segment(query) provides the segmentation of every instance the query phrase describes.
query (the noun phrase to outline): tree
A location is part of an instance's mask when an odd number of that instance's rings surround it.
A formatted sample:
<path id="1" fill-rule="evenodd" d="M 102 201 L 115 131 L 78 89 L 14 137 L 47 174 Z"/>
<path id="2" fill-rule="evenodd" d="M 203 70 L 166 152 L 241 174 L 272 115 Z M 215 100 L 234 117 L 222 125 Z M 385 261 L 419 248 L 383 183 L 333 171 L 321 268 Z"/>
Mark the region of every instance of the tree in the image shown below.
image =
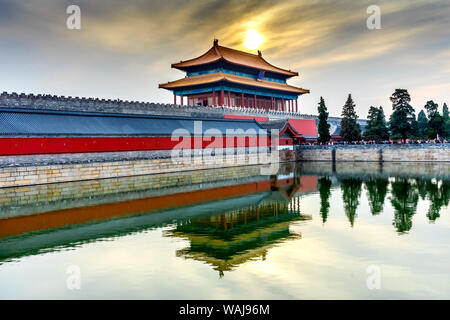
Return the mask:
<path id="1" fill-rule="evenodd" d="M 421 139 L 426 139 L 427 135 L 426 133 L 427 131 L 428 123 L 428 119 L 424 111 L 422 110 L 421 110 L 418 115 L 418 121 L 417 119 L 418 125 L 418 137 Z"/>
<path id="2" fill-rule="evenodd" d="M 427 112 L 428 118 L 429 120 L 427 130 L 427 134 L 428 138 L 433 139 L 437 137 L 438 134 L 441 137 L 445 137 L 446 133 L 444 121 L 438 110 L 438 104 L 437 104 L 433 102 L 435 101 L 431 100 L 426 103 L 425 107 L 424 107 Z"/>
<path id="3" fill-rule="evenodd" d="M 405 140 L 415 134 L 413 126 L 415 121 L 415 115 L 414 110 L 410 104 L 411 99 L 409 94 L 406 89 L 396 89 L 392 96 L 389 98 L 392 102 L 393 113 L 391 115 L 389 123 L 390 122 L 391 137 L 394 139 L 400 139 Z"/>
<path id="4" fill-rule="evenodd" d="M 373 140 L 378 142 L 389 139 L 389 133 L 386 121 L 384 112 L 381 106 L 378 108 L 371 106 L 369 109 L 367 125 L 364 134 L 364 138 L 367 140 Z"/>
<path id="5" fill-rule="evenodd" d="M 343 141 L 351 142 L 353 141 L 357 141 L 361 140 L 361 129 L 359 124 L 357 121 L 358 117 L 355 111 L 355 104 L 350 93 L 342 111 L 341 130 L 340 134 Z"/>
<path id="6" fill-rule="evenodd" d="M 444 103 L 443 106 L 443 115 L 442 113 L 444 121 L 446 121 L 450 120 L 449 110 L 446 103 Z"/>
<path id="7" fill-rule="evenodd" d="M 324 100 L 321 96 L 318 108 L 319 118 L 318 131 L 319 135 L 318 140 L 319 143 L 326 143 L 330 141 L 331 137 L 329 130 L 331 125 L 327 122 L 329 113 L 327 112 L 327 108 Z"/>

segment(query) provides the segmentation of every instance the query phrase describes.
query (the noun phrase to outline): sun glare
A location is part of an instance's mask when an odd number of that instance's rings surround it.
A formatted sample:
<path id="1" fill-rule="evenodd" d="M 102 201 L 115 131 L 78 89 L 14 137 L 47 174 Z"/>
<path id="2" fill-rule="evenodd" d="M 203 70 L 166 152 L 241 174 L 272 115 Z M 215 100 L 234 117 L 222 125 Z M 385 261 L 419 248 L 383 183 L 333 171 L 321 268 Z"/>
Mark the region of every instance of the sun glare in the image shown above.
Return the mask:
<path id="1" fill-rule="evenodd" d="M 248 30 L 247 33 L 246 40 L 245 38 L 244 45 L 249 49 L 254 50 L 259 48 L 259 47 L 263 42 L 264 41 L 262 35 L 256 31 L 254 30 Z"/>

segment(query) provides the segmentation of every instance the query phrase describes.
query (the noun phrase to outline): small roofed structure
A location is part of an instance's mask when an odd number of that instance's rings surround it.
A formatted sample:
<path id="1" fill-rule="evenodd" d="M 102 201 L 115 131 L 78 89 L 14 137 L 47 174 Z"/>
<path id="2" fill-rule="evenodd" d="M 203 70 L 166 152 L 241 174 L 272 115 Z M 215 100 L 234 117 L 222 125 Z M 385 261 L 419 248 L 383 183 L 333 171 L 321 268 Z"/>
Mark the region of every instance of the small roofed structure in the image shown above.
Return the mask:
<path id="1" fill-rule="evenodd" d="M 186 77 L 178 80 L 159 85 L 159 87 L 172 91 L 174 95 L 174 104 L 178 103 L 176 96 L 180 96 L 182 106 L 186 96 L 188 105 L 215 106 L 227 106 L 267 110 L 273 110 L 289 112 L 298 112 L 298 97 L 309 92 L 309 90 L 296 87 L 287 84 L 287 79 L 298 75 L 299 73 L 277 67 L 267 62 L 259 50 L 257 55 L 225 47 L 219 45 L 218 40 L 214 40 L 213 47 L 202 55 L 196 58 L 172 64 L 173 68 L 186 72 Z"/>
<path id="2" fill-rule="evenodd" d="M 314 120 L 300 119 L 285 119 L 283 120 L 279 120 L 258 122 L 259 125 L 268 131 L 268 134 L 272 135 L 274 133 L 275 129 L 279 136 L 279 146 L 290 146 L 301 143 L 311 141 L 315 141 L 317 138 L 317 132 L 315 122 Z"/>

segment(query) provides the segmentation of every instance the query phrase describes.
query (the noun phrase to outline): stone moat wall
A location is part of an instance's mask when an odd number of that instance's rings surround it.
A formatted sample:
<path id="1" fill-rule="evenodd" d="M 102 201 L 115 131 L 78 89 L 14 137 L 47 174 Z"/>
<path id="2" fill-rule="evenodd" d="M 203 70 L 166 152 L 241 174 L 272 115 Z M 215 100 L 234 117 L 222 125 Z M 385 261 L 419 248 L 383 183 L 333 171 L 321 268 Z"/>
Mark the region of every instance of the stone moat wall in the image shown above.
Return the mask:
<path id="1" fill-rule="evenodd" d="M 137 152 L 135 156 L 133 152 L 115 153 L 113 159 L 110 154 L 57 155 L 41 157 L 30 156 L 30 161 L 26 161 L 26 157 L 20 157 L 22 162 L 18 165 L 14 162 L 20 160 L 12 157 L 9 164 L 3 158 L 3 167 L 0 167 L 0 188 L 36 185 L 66 182 L 136 176 L 145 175 L 219 168 L 224 168 L 255 165 L 267 163 L 268 159 L 268 153 L 256 153 L 242 154 L 185 158 L 148 158 L 144 157 L 147 153 Z M 279 152 L 278 162 L 287 162 L 296 160 L 294 151 L 287 150 Z M 72 156 L 72 161 L 67 160 Z"/>
<path id="2" fill-rule="evenodd" d="M 446 162 L 450 161 L 450 144 L 414 144 L 410 145 L 406 144 L 382 145 L 357 145 L 313 146 L 298 146 L 296 149 L 297 155 L 297 159 L 301 161 L 334 161 L 338 162 L 343 161 L 385 162 L 414 162 L 441 161 Z"/>
<path id="3" fill-rule="evenodd" d="M 79 181 L 6 188 L 0 188 L 0 219 L 35 213 L 101 204 L 105 203 L 122 201 L 159 196 L 166 194 L 195 191 L 203 189 L 222 187 L 230 185 L 249 183 L 269 178 L 261 175 L 260 166 L 242 166 L 198 171 L 193 171 L 148 175 L 144 175 L 94 180 Z"/>

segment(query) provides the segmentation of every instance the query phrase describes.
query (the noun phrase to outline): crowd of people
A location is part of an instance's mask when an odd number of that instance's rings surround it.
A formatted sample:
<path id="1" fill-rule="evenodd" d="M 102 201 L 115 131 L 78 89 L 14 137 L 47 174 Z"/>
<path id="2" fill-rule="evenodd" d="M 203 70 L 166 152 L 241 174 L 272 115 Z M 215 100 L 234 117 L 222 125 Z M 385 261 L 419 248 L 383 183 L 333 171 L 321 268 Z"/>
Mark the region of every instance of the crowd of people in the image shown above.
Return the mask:
<path id="1" fill-rule="evenodd" d="M 450 143 L 450 140 L 445 139 L 435 138 L 436 139 L 420 140 L 409 139 L 403 140 L 392 140 L 376 141 L 370 140 L 368 141 L 364 140 L 351 142 L 341 141 L 332 141 L 325 143 L 314 142 L 310 142 L 302 143 L 302 145 L 311 145 L 309 146 L 318 145 L 357 145 L 380 144 L 441 144 Z"/>

